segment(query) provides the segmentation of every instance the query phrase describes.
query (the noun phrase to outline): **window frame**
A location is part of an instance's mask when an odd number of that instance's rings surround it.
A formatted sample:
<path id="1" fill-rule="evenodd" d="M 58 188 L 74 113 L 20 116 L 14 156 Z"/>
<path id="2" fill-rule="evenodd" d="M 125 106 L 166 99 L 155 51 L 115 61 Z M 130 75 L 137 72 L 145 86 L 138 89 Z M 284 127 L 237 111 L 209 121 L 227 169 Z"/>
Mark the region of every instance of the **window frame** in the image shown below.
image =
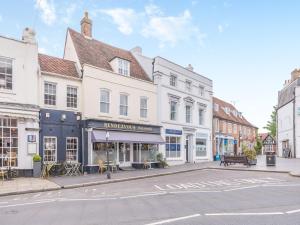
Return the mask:
<path id="1" fill-rule="evenodd" d="M 192 92 L 192 81 L 190 80 L 185 80 L 185 87 L 188 92 Z"/>
<path id="2" fill-rule="evenodd" d="M 58 150 L 57 141 L 57 136 L 44 136 L 43 139 L 43 162 L 50 163 L 48 162 L 53 163 L 57 162 L 57 148 Z M 53 161 L 46 161 L 45 158 L 45 139 L 47 139 L 48 138 L 55 139 L 55 148 L 56 146 L 55 151 L 55 156 L 54 154 L 55 160 Z M 49 150 L 48 148 L 47 150 Z M 52 150 L 53 152 L 53 149 Z"/>
<path id="3" fill-rule="evenodd" d="M 186 104 L 185 107 L 185 122 L 191 124 L 193 120 L 192 117 L 192 107 L 193 109 L 192 105 Z M 188 115 L 187 110 L 187 107 L 191 108 L 190 109 L 190 113 Z M 188 122 L 188 117 L 189 115 L 190 120 Z"/>
<path id="4" fill-rule="evenodd" d="M 66 161 L 71 162 L 78 162 L 78 152 L 79 146 L 78 137 L 66 137 Z M 72 139 L 76 140 L 76 147 L 77 145 L 76 152 L 76 160 L 68 160 L 67 157 L 68 156 L 67 152 L 70 151 L 74 151 L 75 149 L 76 148 L 70 149 L 68 151 L 68 140 L 69 140 Z"/>
<path id="5" fill-rule="evenodd" d="M 170 115 L 169 119 L 172 121 L 177 121 L 177 118 L 178 114 L 177 116 L 178 110 L 178 102 L 173 100 L 171 100 L 170 103 L 170 113 L 169 117 Z M 175 110 L 172 111 L 172 103 L 175 103 Z M 172 119 L 172 114 L 174 114 L 174 119 Z"/>
<path id="6" fill-rule="evenodd" d="M 205 125 L 204 120 L 205 122 L 205 109 L 201 108 L 200 109 L 199 107 L 198 112 L 199 121 L 198 121 L 200 126 L 204 126 Z M 201 114 L 200 116 L 200 112 L 202 112 Z"/>
<path id="7" fill-rule="evenodd" d="M 173 87 L 177 87 L 177 76 L 173 74 L 171 74 L 170 77 L 169 81 L 169 85 Z M 173 84 L 174 82 L 174 86 Z M 175 79 L 172 79 L 173 78 Z"/>
<path id="8" fill-rule="evenodd" d="M 129 103 L 129 95 L 126 93 L 120 93 L 119 98 L 119 115 L 121 116 L 125 116 L 126 118 L 129 114 L 129 105 L 128 107 Z M 121 102 L 121 98 L 122 96 L 126 96 L 126 104 L 122 104 Z M 122 111 L 122 109 L 126 109 L 126 115 L 125 115 L 121 113 Z"/>
<path id="9" fill-rule="evenodd" d="M 69 85 L 67 85 L 67 99 L 66 98 L 67 102 L 66 102 L 67 104 L 67 108 L 77 109 L 78 107 L 78 87 Z M 68 96 L 69 95 L 68 91 L 69 89 L 73 89 L 76 90 L 76 95 L 72 94 L 75 96 Z M 71 106 L 73 104 L 76 106 Z M 70 105 L 70 106 L 68 105 L 69 103 Z"/>
<path id="10" fill-rule="evenodd" d="M 140 98 L 140 118 L 146 119 L 147 117 L 148 119 L 148 97 L 142 96 Z M 146 102 L 146 107 L 142 108 L 142 100 L 145 100 Z M 143 111 L 145 112 L 145 116 L 141 116 L 143 115 L 142 112 Z"/>
<path id="11" fill-rule="evenodd" d="M 44 105 L 55 107 L 57 103 L 57 83 L 49 81 L 44 81 Z M 52 89 L 51 91 L 55 90 L 54 91 L 54 93 L 50 93 L 49 86 L 47 90 L 48 92 L 47 94 L 46 91 L 46 85 L 52 85 Z M 48 98 L 50 97 L 55 97 L 52 99 Z M 49 103 L 53 103 L 54 104 L 49 104 Z"/>
<path id="12" fill-rule="evenodd" d="M 120 58 L 118 58 L 118 64 L 117 62 L 118 68 L 118 73 L 121 75 L 126 76 L 130 76 L 130 62 L 127 60 Z"/>
<path id="13" fill-rule="evenodd" d="M 201 85 L 199 85 L 199 95 L 202 97 L 206 96 L 205 95 L 205 87 Z"/>
<path id="14" fill-rule="evenodd" d="M 111 94 L 109 89 L 100 89 L 100 102 L 99 100 L 100 104 L 100 108 L 99 106 L 100 112 L 100 113 L 109 114 L 110 112 L 110 101 L 111 97 L 110 96 Z M 102 101 L 102 92 L 107 92 L 108 96 L 108 101 Z M 101 103 L 105 104 L 106 104 L 107 108 L 107 112 L 105 112 L 101 110 L 101 105 L 102 105 Z"/>
<path id="15" fill-rule="evenodd" d="M 2 68 L 6 71 L 2 72 L 0 70 L 0 75 L 2 75 L 4 76 L 5 88 L 3 84 L 0 86 L 0 90 L 12 91 L 13 89 L 13 80 L 14 74 L 13 76 L 14 70 L 14 59 L 8 57 L 2 56 L 0 56 L 0 64 L 4 64 L 6 66 Z M 11 68 L 11 73 L 10 75 L 8 71 L 7 73 L 7 69 L 9 68 L 9 64 Z M 8 83 L 12 84 L 10 85 L 12 86 L 8 88 L 7 86 Z M 10 77 L 10 82 L 7 81 L 9 80 Z"/>
<path id="16" fill-rule="evenodd" d="M 181 141 L 182 136 L 174 135 L 167 135 L 165 136 L 166 140 L 165 147 L 166 158 L 169 159 L 180 159 L 182 156 L 181 150 L 182 151 L 181 147 L 181 143 L 182 139 Z M 172 143 L 174 145 L 176 145 L 176 151 L 175 149 L 176 154 L 175 155 L 177 156 L 173 157 L 170 157 L 171 147 Z M 175 143 L 171 142 L 171 138 L 175 138 L 176 142 Z M 169 140 L 168 142 L 166 141 Z M 179 145 L 179 150 L 178 148 Z"/>

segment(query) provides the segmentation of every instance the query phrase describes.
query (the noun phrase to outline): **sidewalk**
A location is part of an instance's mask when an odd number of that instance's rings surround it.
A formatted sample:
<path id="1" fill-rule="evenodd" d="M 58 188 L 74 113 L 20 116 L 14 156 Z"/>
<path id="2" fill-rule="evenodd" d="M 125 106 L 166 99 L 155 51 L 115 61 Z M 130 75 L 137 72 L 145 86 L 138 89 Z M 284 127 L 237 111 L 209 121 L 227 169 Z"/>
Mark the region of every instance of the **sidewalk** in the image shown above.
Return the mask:
<path id="1" fill-rule="evenodd" d="M 259 156 L 258 161 L 256 166 L 247 167 L 241 164 L 231 165 L 227 167 L 221 166 L 218 164 L 221 162 L 204 162 L 196 164 L 191 163 L 182 165 L 174 166 L 168 168 L 162 169 L 134 170 L 126 171 L 119 171 L 115 173 L 112 173 L 112 179 L 108 180 L 105 173 L 103 174 L 93 174 L 80 176 L 70 177 L 63 176 L 59 177 L 52 177 L 47 180 L 46 179 L 32 178 L 19 178 L 9 181 L 0 181 L 0 196 L 26 193 L 44 191 L 55 190 L 63 188 L 74 188 L 102 184 L 120 182 L 138 179 L 142 179 L 173 174 L 205 169 L 237 170 L 240 171 L 252 171 L 273 172 L 288 173 L 294 176 L 300 177 L 300 159 L 291 159 L 277 158 L 276 165 L 267 167 L 265 161 L 265 156 Z"/>

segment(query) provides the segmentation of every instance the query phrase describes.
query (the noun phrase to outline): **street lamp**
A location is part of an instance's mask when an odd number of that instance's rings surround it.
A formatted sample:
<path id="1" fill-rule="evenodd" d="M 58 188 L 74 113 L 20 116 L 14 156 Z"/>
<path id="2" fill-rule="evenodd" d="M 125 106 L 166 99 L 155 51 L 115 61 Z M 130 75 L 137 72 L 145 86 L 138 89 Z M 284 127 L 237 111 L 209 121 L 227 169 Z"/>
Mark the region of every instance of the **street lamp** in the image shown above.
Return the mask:
<path id="1" fill-rule="evenodd" d="M 109 152 L 108 145 L 109 133 L 110 132 L 106 131 L 106 147 L 107 161 L 107 179 L 111 179 L 111 177 L 109 165 Z"/>

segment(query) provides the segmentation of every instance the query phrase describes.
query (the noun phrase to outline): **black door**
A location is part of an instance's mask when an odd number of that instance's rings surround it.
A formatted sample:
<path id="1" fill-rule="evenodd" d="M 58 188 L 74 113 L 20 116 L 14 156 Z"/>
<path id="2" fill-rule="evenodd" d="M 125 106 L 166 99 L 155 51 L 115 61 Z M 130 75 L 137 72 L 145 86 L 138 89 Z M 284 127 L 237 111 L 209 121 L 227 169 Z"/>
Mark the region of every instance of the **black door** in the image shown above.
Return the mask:
<path id="1" fill-rule="evenodd" d="M 186 138 L 186 143 L 185 147 L 186 151 L 186 162 L 189 162 L 188 154 L 189 150 L 189 141 L 187 136 Z"/>

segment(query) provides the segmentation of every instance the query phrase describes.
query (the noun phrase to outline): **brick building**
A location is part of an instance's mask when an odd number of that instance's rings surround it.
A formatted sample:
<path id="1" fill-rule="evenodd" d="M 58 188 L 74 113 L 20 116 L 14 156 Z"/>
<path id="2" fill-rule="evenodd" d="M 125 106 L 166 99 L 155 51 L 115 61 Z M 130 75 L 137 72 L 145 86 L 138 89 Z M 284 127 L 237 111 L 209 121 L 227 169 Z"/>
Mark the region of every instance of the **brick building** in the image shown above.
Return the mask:
<path id="1" fill-rule="evenodd" d="M 243 144 L 249 148 L 253 148 L 256 140 L 257 128 L 245 119 L 241 112 L 238 111 L 233 105 L 222 100 L 214 97 L 213 102 L 213 152 L 215 159 L 219 159 L 219 155 L 228 154 L 240 154 L 242 151 Z"/>

